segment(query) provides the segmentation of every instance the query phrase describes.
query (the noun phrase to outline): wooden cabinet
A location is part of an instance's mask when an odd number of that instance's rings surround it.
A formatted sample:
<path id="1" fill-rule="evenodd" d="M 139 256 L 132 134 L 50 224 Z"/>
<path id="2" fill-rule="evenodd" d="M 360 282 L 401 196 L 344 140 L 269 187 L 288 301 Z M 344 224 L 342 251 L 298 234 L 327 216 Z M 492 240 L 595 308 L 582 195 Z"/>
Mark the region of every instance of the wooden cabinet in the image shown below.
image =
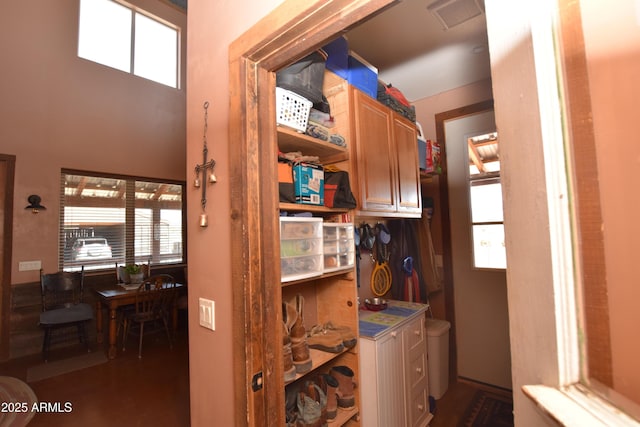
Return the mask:
<path id="1" fill-rule="evenodd" d="M 355 173 L 352 179 L 358 203 L 357 216 L 404 217 L 421 217 L 421 191 L 418 159 L 417 132 L 415 124 L 401 116 L 386 106 L 351 86 L 350 90 L 352 111 L 351 146 L 351 159 L 352 169 Z"/>
<path id="2" fill-rule="evenodd" d="M 390 301 L 387 309 L 380 312 L 364 312 L 360 316 L 360 338 L 362 381 L 362 424 L 368 427 L 424 427 L 428 425 L 433 416 L 429 411 L 428 371 L 427 358 L 426 319 L 425 312 L 428 306 L 422 304 L 394 301 Z"/>
<path id="3" fill-rule="evenodd" d="M 358 315 L 357 292 L 353 259 L 348 259 L 331 268 L 325 269 L 319 276 L 294 280 L 287 280 L 281 283 L 279 289 L 282 301 L 292 301 L 298 294 L 304 298 L 304 310 L 303 315 L 305 328 L 309 331 L 313 325 L 321 325 L 330 321 L 336 326 L 348 326 L 356 336 L 358 332 Z M 301 134 L 280 126 L 277 131 L 278 135 L 278 148 L 283 152 L 299 151 L 306 155 L 318 156 L 322 165 L 337 164 L 344 170 L 348 170 L 349 152 L 347 148 Z M 282 385 L 285 390 L 292 389 L 308 380 L 313 380 L 318 374 L 328 373 L 331 367 L 340 365 L 347 366 L 353 371 L 356 383 L 360 383 L 359 354 L 359 344 L 338 354 L 311 349 L 312 366 L 311 371 L 298 375 L 290 382 Z M 337 114 L 335 132 L 348 133 L 348 117 L 338 111 L 347 105 L 348 94 L 344 80 L 325 78 L 324 92 L 330 98 L 332 110 L 335 104 Z M 352 213 L 346 209 L 335 209 L 319 206 L 288 203 L 279 203 L 280 211 L 295 212 L 311 212 L 314 217 L 321 217 L 326 221 L 339 218 L 348 222 Z M 339 408 L 337 417 L 330 425 L 337 427 L 344 425 L 359 426 L 360 388 L 356 387 L 354 391 L 356 403 L 354 408 L 348 409 Z M 325 242 L 329 246 L 344 242 L 353 242 L 353 237 L 342 235 L 348 232 L 353 234 L 353 227 L 330 228 L 323 234 L 323 254 Z M 352 254 L 347 247 L 338 246 L 329 250 L 331 254 Z"/>

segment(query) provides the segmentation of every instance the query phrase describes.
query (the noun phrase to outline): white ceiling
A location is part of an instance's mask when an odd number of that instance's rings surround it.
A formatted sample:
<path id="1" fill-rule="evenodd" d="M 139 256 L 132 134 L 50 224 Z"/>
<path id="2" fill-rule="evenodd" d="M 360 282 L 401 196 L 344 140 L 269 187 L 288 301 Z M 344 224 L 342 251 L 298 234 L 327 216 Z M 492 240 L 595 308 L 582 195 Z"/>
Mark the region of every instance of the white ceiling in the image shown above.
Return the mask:
<path id="1" fill-rule="evenodd" d="M 405 0 L 363 23 L 346 33 L 350 49 L 379 69 L 379 79 L 398 88 L 405 96 L 411 102 L 455 88 L 479 81 L 490 77 L 489 53 L 487 47 L 486 19 L 484 13 L 445 31 L 438 19 L 427 9 L 427 5 L 432 4 L 436 0 Z M 484 0 L 479 4 L 484 11 Z"/>

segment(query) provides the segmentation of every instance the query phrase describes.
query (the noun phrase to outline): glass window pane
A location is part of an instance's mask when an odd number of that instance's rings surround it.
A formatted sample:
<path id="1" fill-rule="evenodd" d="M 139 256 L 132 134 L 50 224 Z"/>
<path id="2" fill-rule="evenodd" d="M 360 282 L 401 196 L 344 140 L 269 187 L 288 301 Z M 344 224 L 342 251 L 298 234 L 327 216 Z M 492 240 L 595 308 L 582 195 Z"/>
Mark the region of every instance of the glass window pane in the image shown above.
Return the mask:
<path id="1" fill-rule="evenodd" d="M 474 266 L 477 268 L 506 268 L 506 252 L 504 238 L 504 226 L 501 224 L 493 224 L 491 225 L 473 225 L 473 231 L 474 253 Z"/>
<path id="2" fill-rule="evenodd" d="M 152 248 L 153 240 L 152 236 L 153 224 L 153 213 L 151 209 L 145 209 L 135 208 L 135 229 L 134 250 L 136 263 L 148 263 L 152 255 Z"/>
<path id="3" fill-rule="evenodd" d="M 87 270 L 114 268 L 115 264 L 138 263 L 166 264 L 183 262 L 183 184 L 136 181 L 132 178 L 107 178 L 99 176 L 69 174 L 62 172 L 61 178 L 60 265 L 63 270 L 78 270 L 83 264 Z"/>
<path id="4" fill-rule="evenodd" d="M 181 185 L 152 182 L 136 181 L 135 186 L 136 211 L 135 220 L 135 236 L 134 249 L 136 262 L 158 264 L 177 263 L 183 260 L 182 246 L 183 238 L 182 189 Z"/>
<path id="5" fill-rule="evenodd" d="M 87 270 L 113 267 L 116 262 L 122 264 L 125 259 L 125 188 L 126 184 L 124 180 L 105 178 L 63 174 L 63 184 L 62 203 L 63 209 L 60 240 L 62 263 L 63 270 L 72 270 L 77 269 L 83 264 Z"/>
<path id="6" fill-rule="evenodd" d="M 479 185 L 472 184 L 470 188 L 472 223 L 484 222 L 503 222 L 503 210 L 501 185 L 498 181 L 498 183 Z"/>
<path id="7" fill-rule="evenodd" d="M 174 263 L 181 262 L 182 258 L 182 243 L 183 239 L 182 226 L 182 213 L 180 210 L 168 209 L 161 210 L 161 218 L 159 238 L 160 240 L 160 263 Z"/>
<path id="8" fill-rule="evenodd" d="M 130 73 L 131 55 L 131 24 L 132 14 L 131 10 L 115 2 L 108 0 L 81 0 L 80 7 L 80 15 L 78 49 L 78 55 L 83 58 Z"/>
<path id="9" fill-rule="evenodd" d="M 177 31 L 159 22 L 137 13 L 136 18 L 135 56 L 134 61 L 134 74 L 172 87 L 177 87 L 177 56 L 178 52 L 177 39 Z"/>

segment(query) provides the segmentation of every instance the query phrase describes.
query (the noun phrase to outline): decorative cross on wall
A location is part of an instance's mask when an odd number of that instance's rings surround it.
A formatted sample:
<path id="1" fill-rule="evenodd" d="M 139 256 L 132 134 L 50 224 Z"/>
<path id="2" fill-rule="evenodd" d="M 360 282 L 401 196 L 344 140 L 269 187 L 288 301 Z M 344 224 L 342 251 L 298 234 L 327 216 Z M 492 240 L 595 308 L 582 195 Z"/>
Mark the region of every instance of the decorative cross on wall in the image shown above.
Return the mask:
<path id="1" fill-rule="evenodd" d="M 195 165 L 195 173 L 196 177 L 194 181 L 194 187 L 198 188 L 202 188 L 202 192 L 201 201 L 202 211 L 199 222 L 200 227 L 208 227 L 208 217 L 206 213 L 206 206 L 207 200 L 206 196 L 207 182 L 212 183 L 216 183 L 217 179 L 214 172 L 214 168 L 216 163 L 214 159 L 208 160 L 207 134 L 208 122 L 207 124 L 209 102 L 205 101 L 204 106 L 204 124 L 203 147 L 203 163 Z M 200 180 L 200 174 L 202 171 L 202 180 Z"/>

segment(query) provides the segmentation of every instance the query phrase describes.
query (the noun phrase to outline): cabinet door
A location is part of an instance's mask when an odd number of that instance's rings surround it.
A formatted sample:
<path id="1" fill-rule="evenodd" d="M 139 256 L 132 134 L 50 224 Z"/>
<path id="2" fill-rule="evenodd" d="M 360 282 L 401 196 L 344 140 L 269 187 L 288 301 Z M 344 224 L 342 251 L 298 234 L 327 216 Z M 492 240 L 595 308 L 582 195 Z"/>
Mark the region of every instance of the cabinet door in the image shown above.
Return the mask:
<path id="1" fill-rule="evenodd" d="M 419 171 L 417 139 L 417 132 L 415 124 L 393 113 L 393 131 L 397 156 L 397 184 L 398 182 L 396 207 L 398 212 L 409 213 L 421 213 L 421 189 Z"/>
<path id="2" fill-rule="evenodd" d="M 379 426 L 407 426 L 406 413 L 406 394 L 403 340 L 401 331 L 393 331 L 381 339 L 377 344 L 377 365 L 379 400 Z"/>
<path id="3" fill-rule="evenodd" d="M 395 212 L 396 191 L 395 153 L 391 143 L 392 137 L 391 114 L 389 109 L 372 98 L 354 89 L 353 94 L 355 135 L 356 141 L 356 160 L 359 202 L 359 208 L 364 211 Z"/>

